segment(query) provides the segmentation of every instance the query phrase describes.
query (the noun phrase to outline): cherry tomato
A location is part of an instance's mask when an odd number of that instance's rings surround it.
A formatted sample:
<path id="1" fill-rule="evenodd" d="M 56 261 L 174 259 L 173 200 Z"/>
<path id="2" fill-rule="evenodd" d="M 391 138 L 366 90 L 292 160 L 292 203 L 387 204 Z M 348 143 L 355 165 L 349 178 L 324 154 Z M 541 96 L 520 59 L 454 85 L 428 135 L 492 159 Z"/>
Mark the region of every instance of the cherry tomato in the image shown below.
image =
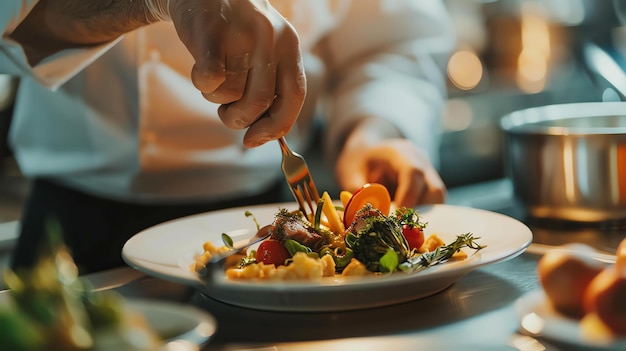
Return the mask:
<path id="1" fill-rule="evenodd" d="M 284 265 L 285 261 L 286 260 L 291 257 L 291 256 L 281 241 L 270 239 L 265 239 L 259 246 L 257 250 L 256 257 L 257 262 L 262 262 L 265 264 L 274 264 L 275 266 Z"/>
<path id="2" fill-rule="evenodd" d="M 347 229 L 351 225 L 357 212 L 361 209 L 368 203 L 379 210 L 385 215 L 388 215 L 391 207 L 391 198 L 388 190 L 384 185 L 376 183 L 367 183 L 355 192 L 350 199 L 344 209 L 344 225 Z"/>
<path id="3" fill-rule="evenodd" d="M 407 241 L 410 249 L 419 249 L 425 241 L 423 229 L 419 227 L 415 227 L 411 228 L 411 227 L 407 225 L 402 225 L 402 233 Z"/>

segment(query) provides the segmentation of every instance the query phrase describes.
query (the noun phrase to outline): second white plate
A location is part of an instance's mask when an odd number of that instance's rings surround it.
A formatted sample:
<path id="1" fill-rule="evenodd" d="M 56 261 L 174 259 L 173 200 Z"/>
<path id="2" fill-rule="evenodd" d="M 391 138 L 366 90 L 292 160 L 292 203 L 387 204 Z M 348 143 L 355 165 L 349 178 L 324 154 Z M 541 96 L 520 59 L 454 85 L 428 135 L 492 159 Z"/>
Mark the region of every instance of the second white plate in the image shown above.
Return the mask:
<path id="1" fill-rule="evenodd" d="M 517 313 L 520 319 L 521 327 L 524 332 L 532 335 L 544 337 L 554 341 L 584 349 L 609 350 L 626 350 L 626 338 L 622 338 L 611 340 L 606 339 L 594 338 L 587 336 L 583 332 L 580 321 L 565 316 L 558 313 L 550 304 L 546 296 L 542 290 L 530 291 L 524 295 L 516 302 L 515 307 Z"/>

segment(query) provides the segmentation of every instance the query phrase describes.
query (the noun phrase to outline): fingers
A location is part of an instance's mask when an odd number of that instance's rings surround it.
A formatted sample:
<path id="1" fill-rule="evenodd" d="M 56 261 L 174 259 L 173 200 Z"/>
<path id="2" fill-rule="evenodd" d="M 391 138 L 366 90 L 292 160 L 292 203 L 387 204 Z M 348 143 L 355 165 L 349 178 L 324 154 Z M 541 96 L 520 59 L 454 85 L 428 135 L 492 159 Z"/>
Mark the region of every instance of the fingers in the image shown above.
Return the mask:
<path id="1" fill-rule="evenodd" d="M 259 62 L 249 72 L 244 95 L 237 101 L 219 110 L 221 118 L 225 124 L 234 127 L 244 125 L 248 128 L 243 141 L 245 147 L 256 147 L 270 140 L 276 139 L 286 134 L 295 122 L 300 112 L 306 96 L 306 80 L 299 45 L 284 45 L 285 49 L 278 54 L 280 58 L 276 60 L 269 59 L 274 56 L 258 47 L 255 62 Z M 289 43 L 297 42 L 297 37 L 293 31 L 294 35 L 290 38 Z M 229 125 L 230 121 L 237 121 L 240 125 Z"/>
<path id="2" fill-rule="evenodd" d="M 389 139 L 373 146 L 356 148 L 343 151 L 338 159 L 336 168 L 339 183 L 342 188 L 348 190 L 357 188 L 368 182 L 376 182 L 383 183 L 392 193 L 396 206 L 403 207 L 413 207 L 420 204 L 444 203 L 446 195 L 446 188 L 443 181 L 425 153 L 420 150 L 407 140 L 401 139 Z"/>
<path id="3" fill-rule="evenodd" d="M 257 46 L 250 52 L 254 52 L 251 66 L 247 72 L 246 83 L 239 98 L 225 105 L 222 105 L 218 111 L 221 119 L 227 127 L 238 129 L 247 128 L 262 117 L 268 118 L 268 110 L 274 102 L 276 94 L 277 64 L 273 58 L 274 54 L 269 47 Z M 250 143 L 246 144 L 246 140 L 244 137 L 244 145 L 248 147 Z M 258 139 L 262 139 L 259 135 Z"/>
<path id="4" fill-rule="evenodd" d="M 275 90 L 275 96 L 264 117 L 257 120 L 250 126 L 244 137 L 244 146 L 251 147 L 256 147 L 270 140 L 276 139 L 286 134 L 294 123 L 298 117 L 306 96 L 306 80 L 304 70 L 300 58 L 296 60 L 283 60 L 278 66 L 276 74 L 277 79 Z M 263 101 L 267 98 L 266 91 L 261 89 L 257 92 L 259 101 Z M 297 52 L 293 52 L 289 56 L 295 55 L 299 57 L 300 53 L 298 48 Z M 251 85 L 254 86 L 255 82 L 251 79 Z"/>
<path id="5" fill-rule="evenodd" d="M 228 30 L 234 32 L 227 37 L 236 38 L 240 40 L 231 40 L 226 43 L 225 57 L 219 59 L 224 60 L 223 65 L 225 70 L 224 81 L 211 91 L 201 90 L 205 98 L 210 101 L 219 104 L 228 104 L 241 100 L 245 93 L 249 72 L 253 64 L 252 59 L 252 54 L 255 50 L 254 44 L 249 36 L 241 35 L 238 29 L 232 28 Z"/>
<path id="6" fill-rule="evenodd" d="M 204 95 L 209 101 L 222 104 L 218 110 L 219 117 L 227 127 L 235 129 L 243 129 L 249 127 L 265 113 L 274 100 L 275 92 L 276 69 L 272 59 L 272 54 L 267 49 L 260 47 L 247 49 L 254 54 L 248 54 L 246 60 L 233 59 L 233 64 L 228 67 L 227 80 L 212 94 Z"/>
<path id="7" fill-rule="evenodd" d="M 409 147 L 408 143 L 396 145 L 399 152 L 403 152 L 406 158 L 400 162 L 396 164 L 398 186 L 394 198 L 398 206 L 412 207 L 419 204 L 427 204 L 442 203 L 445 201 L 446 191 L 445 185 L 439 174 L 430 161 L 427 155 L 421 150 L 414 147 Z"/>
<path id="8" fill-rule="evenodd" d="M 173 20 L 181 39 L 187 46 L 196 61 L 191 74 L 193 84 L 207 100 L 221 105 L 218 110 L 219 117 L 227 127 L 238 129 L 249 128 L 244 137 L 244 146 L 254 147 L 286 134 L 294 123 L 302 107 L 306 93 L 306 84 L 298 36 L 294 28 L 266 1 L 207 2 L 202 0 L 181 0 L 174 5 Z"/>
<path id="9" fill-rule="evenodd" d="M 412 207 L 419 203 L 422 196 L 428 188 L 424 178 L 424 174 L 421 169 L 413 169 L 398 173 L 398 187 L 393 197 L 397 206 L 402 207 Z"/>
<path id="10" fill-rule="evenodd" d="M 398 187 L 394 195 L 394 198 L 397 206 L 412 207 L 419 204 L 427 204 L 444 203 L 446 196 L 446 188 L 444 183 L 435 169 L 430 167 L 423 170 L 412 168 L 398 174 Z"/>
<path id="11" fill-rule="evenodd" d="M 418 203 L 428 204 L 443 203 L 445 202 L 447 194 L 447 190 L 445 184 L 441 178 L 436 170 L 433 168 L 428 172 L 426 173 L 425 182 L 427 186 L 425 191 Z"/>
<path id="12" fill-rule="evenodd" d="M 213 92 L 226 81 L 226 57 L 227 53 L 226 48 L 220 41 L 214 40 L 206 40 L 205 36 L 194 34 L 197 33 L 203 33 L 207 36 L 219 35 L 222 30 L 223 23 L 219 20 L 212 19 L 207 12 L 193 12 L 196 14 L 187 16 L 180 20 L 186 23 L 182 25 L 183 29 L 178 30 L 179 36 L 190 52 L 195 59 L 195 63 L 192 69 L 191 76 L 192 83 L 201 93 L 209 93 Z"/>

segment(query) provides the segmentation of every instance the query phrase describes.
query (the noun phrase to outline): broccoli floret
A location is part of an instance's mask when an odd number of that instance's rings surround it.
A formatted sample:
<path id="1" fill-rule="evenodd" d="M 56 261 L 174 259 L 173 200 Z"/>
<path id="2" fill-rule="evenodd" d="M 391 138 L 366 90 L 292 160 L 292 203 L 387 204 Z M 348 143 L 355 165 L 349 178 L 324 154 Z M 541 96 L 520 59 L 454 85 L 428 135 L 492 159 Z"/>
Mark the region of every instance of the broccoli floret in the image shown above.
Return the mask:
<path id="1" fill-rule="evenodd" d="M 379 211 L 368 205 L 357 213 L 357 219 L 354 226 L 349 227 L 346 237 L 346 244 L 353 252 L 355 257 L 362 263 L 372 272 L 387 272 L 395 270 L 397 267 L 389 267 L 381 262 L 382 256 L 389 255 L 391 251 L 397 255 L 397 262 L 402 262 L 406 261 L 410 253 L 409 246 L 401 231 L 398 221 L 394 218 L 385 216 Z"/>

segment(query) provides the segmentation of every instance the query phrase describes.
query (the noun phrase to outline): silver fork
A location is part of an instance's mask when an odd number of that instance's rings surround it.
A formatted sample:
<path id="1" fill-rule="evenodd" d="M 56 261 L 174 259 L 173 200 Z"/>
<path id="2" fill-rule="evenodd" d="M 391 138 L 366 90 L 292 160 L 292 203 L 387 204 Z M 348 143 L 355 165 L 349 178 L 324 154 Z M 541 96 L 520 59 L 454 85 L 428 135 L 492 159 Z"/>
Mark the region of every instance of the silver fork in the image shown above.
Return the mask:
<path id="1" fill-rule="evenodd" d="M 305 160 L 302 156 L 290 150 L 284 138 L 282 137 L 278 139 L 282 153 L 282 167 L 283 173 L 290 187 L 292 193 L 298 204 L 300 209 L 306 217 L 310 219 L 314 217 L 315 213 L 320 197 Z"/>
<path id="2" fill-rule="evenodd" d="M 291 191 L 298 204 L 300 209 L 306 217 L 310 219 L 314 217 L 320 197 L 305 160 L 302 156 L 290 150 L 285 140 L 281 137 L 278 141 L 280 145 L 282 153 L 282 169 Z M 271 232 L 261 237 L 254 237 L 247 243 L 237 248 L 233 248 L 224 254 L 214 255 L 198 273 L 202 280 L 209 282 L 213 280 L 215 276 L 215 272 L 224 272 L 224 265 L 229 257 L 255 244 L 264 240 L 270 236 Z"/>

